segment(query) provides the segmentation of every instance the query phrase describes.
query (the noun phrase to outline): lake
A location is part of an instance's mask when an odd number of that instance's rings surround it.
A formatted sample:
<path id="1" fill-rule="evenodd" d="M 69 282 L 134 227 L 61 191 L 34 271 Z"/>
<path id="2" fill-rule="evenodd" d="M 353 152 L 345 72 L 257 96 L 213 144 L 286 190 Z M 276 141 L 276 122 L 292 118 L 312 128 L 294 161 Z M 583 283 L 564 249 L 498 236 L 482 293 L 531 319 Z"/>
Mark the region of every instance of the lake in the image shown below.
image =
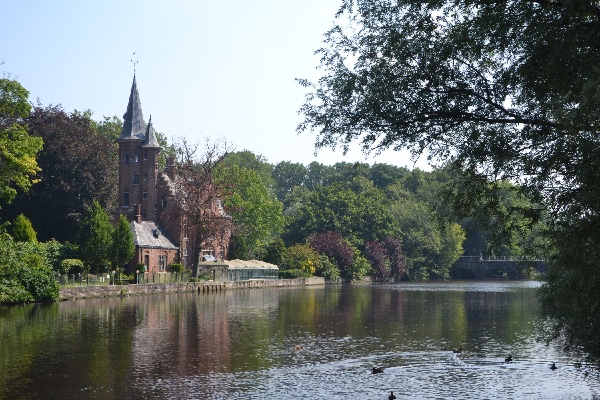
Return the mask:
<path id="1" fill-rule="evenodd" d="M 536 340 L 543 322 L 535 293 L 537 282 L 523 281 L 447 282 L 297 287 L 236 290 L 205 294 L 194 293 L 64 301 L 60 303 L 0 307 L 0 399 L 387 399 L 392 390 L 398 399 L 600 399 L 600 385 L 596 375 L 579 366 L 555 345 L 546 346 Z M 371 374 L 372 367 L 384 368 L 383 373 Z M 452 348 L 463 348 L 460 354 L 453 353 Z M 515 361 L 504 363 L 510 353 Z M 557 370 L 548 368 L 555 361 Z"/>

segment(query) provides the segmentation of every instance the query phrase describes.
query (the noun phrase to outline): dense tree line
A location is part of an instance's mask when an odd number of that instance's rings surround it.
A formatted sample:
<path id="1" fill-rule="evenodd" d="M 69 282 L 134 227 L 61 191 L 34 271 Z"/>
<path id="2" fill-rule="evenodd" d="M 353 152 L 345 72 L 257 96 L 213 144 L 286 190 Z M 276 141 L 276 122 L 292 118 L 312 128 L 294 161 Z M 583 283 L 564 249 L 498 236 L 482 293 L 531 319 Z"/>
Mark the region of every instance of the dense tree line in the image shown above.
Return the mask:
<path id="1" fill-rule="evenodd" d="M 316 133 L 317 147 L 347 147 L 356 141 L 367 151 L 408 148 L 415 157 L 425 155 L 446 163 L 459 174 L 450 197 L 457 214 L 494 223 L 496 227 L 487 231 L 487 238 L 511 248 L 515 238 L 529 236 L 528 230 L 539 234 L 528 238 L 527 242 L 546 245 L 551 268 L 541 294 L 543 303 L 556 325 L 547 334 L 548 340 L 564 337 L 566 348 L 587 350 L 594 361 L 600 360 L 600 321 L 597 317 L 600 300 L 600 282 L 595 271 L 598 265 L 597 244 L 600 239 L 600 187 L 598 178 L 600 146 L 600 115 L 598 105 L 600 9 L 596 1 L 584 0 L 544 1 L 473 1 L 343 0 L 337 16 L 339 23 L 325 35 L 324 46 L 320 51 L 322 75 L 317 82 L 299 81 L 307 90 L 306 101 L 301 110 L 305 117 L 298 129 Z"/>

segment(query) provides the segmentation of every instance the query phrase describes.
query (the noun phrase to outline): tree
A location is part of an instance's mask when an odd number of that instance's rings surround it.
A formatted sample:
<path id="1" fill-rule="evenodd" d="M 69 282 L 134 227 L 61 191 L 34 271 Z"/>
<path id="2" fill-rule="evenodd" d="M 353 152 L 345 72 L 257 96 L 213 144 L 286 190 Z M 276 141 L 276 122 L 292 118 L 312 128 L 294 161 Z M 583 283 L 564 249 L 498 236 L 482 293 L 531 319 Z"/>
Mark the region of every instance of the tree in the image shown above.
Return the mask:
<path id="1" fill-rule="evenodd" d="M 365 241 L 383 239 L 388 236 L 397 236 L 397 226 L 387 206 L 387 202 L 382 192 L 371 187 L 357 194 L 351 189 L 339 184 L 335 184 L 328 186 L 321 186 L 311 193 L 308 199 L 288 221 L 282 238 L 288 243 L 302 243 L 310 234 L 331 231 L 337 231 L 354 246 L 362 245 Z"/>
<path id="2" fill-rule="evenodd" d="M 229 152 L 229 147 L 226 141 L 220 140 L 211 143 L 207 138 L 199 155 L 200 146 L 189 143 L 183 138 L 180 143 L 176 145 L 176 153 L 179 157 L 175 164 L 175 178 L 172 182 L 175 194 L 174 201 L 176 206 L 172 212 L 163 212 L 162 218 L 169 219 L 168 223 L 179 223 L 183 217 L 187 220 L 188 228 L 188 243 L 193 250 L 193 276 L 197 278 L 201 249 L 205 246 L 214 248 L 217 243 L 224 243 L 229 240 L 232 232 L 231 217 L 227 215 L 227 211 L 223 206 L 223 199 L 228 197 L 232 193 L 233 185 L 232 180 L 222 179 L 216 179 L 216 171 Z"/>
<path id="3" fill-rule="evenodd" d="M 32 225 L 30 220 L 22 214 L 20 214 L 15 221 L 13 226 L 12 233 L 13 239 L 17 242 L 37 242 L 37 235 Z"/>
<path id="4" fill-rule="evenodd" d="M 104 211 L 98 201 L 94 200 L 87 209 L 80 227 L 79 234 L 79 246 L 80 258 L 90 270 L 92 273 L 107 272 L 111 261 L 111 249 L 113 241 L 113 229 L 108 216 Z"/>
<path id="5" fill-rule="evenodd" d="M 282 259 L 280 267 L 283 271 L 287 271 L 287 276 L 292 277 L 310 277 L 315 273 L 316 267 L 320 260 L 319 254 L 308 245 L 306 244 L 297 244 L 286 249 L 282 256 Z"/>
<path id="6" fill-rule="evenodd" d="M 309 246 L 320 254 L 327 256 L 328 260 L 334 264 L 338 269 L 342 277 L 350 277 L 351 268 L 354 262 L 354 248 L 345 240 L 339 232 L 328 231 L 326 232 L 312 234 L 308 239 Z"/>
<path id="7" fill-rule="evenodd" d="M 135 246 L 133 240 L 133 235 L 127 219 L 123 214 L 119 214 L 119 220 L 115 229 L 113 230 L 111 248 L 111 260 L 114 269 L 121 268 L 130 261 L 135 254 Z"/>
<path id="8" fill-rule="evenodd" d="M 39 239 L 45 241 L 54 238 L 60 241 L 75 241 L 79 225 L 86 210 L 95 198 L 106 210 L 117 209 L 118 166 L 117 147 L 114 137 L 119 132 L 122 125 L 118 119 L 106 119 L 102 122 L 91 121 L 91 112 L 66 112 L 59 106 L 45 106 L 37 105 L 27 120 L 31 135 L 45 142 L 44 149 L 39 153 L 38 163 L 41 168 L 39 175 L 39 182 L 26 194 L 22 193 L 18 195 L 15 202 L 6 208 L 5 216 L 12 219 L 20 213 L 26 214 L 37 228 Z"/>
<path id="9" fill-rule="evenodd" d="M 299 163 L 294 163 L 287 161 L 283 161 L 274 166 L 273 171 L 273 178 L 276 184 L 276 193 L 278 200 L 285 204 L 287 196 L 290 194 L 295 186 L 302 186 L 305 184 L 307 172 L 305 167 Z"/>
<path id="10" fill-rule="evenodd" d="M 26 242 L 16 243 L 8 234 L 0 234 L 0 303 L 15 303 L 31 301 L 45 301 L 57 299 L 59 292 L 58 285 L 55 280 L 53 271 L 43 258 L 35 251 L 31 251 L 33 246 L 37 247 L 39 243 Z"/>
<path id="11" fill-rule="evenodd" d="M 261 252 L 265 245 L 276 236 L 280 234 L 283 223 L 282 204 L 269 191 L 266 185 L 257 172 L 253 170 L 234 165 L 217 170 L 217 175 L 220 181 L 227 182 L 233 189 L 222 198 L 233 224 L 233 233 L 239 245 L 243 244 L 248 253 L 239 258 L 246 259 L 254 257 Z"/>
<path id="12" fill-rule="evenodd" d="M 402 251 L 401 242 L 395 238 L 388 237 L 383 241 L 371 241 L 366 243 L 366 257 L 371 264 L 374 276 L 380 279 L 386 280 L 392 277 L 398 280 L 405 278 L 406 270 L 406 262 Z"/>
<path id="13" fill-rule="evenodd" d="M 467 172 L 473 180 L 492 182 L 467 188 L 475 198 L 496 197 L 496 182 L 511 181 L 537 205 L 530 210 L 531 223 L 535 223 L 546 212 L 555 250 L 550 277 L 542 294 L 546 308 L 560 313 L 561 322 L 551 336 L 568 335 L 567 343 L 577 344 L 577 326 L 594 321 L 589 332 L 595 332 L 594 340 L 584 339 L 585 343 L 600 343 L 600 323 L 596 317 L 597 313 L 584 293 L 599 293 L 600 283 L 589 278 L 587 265 L 598 265 L 597 257 L 592 257 L 600 236 L 600 182 L 597 178 L 600 167 L 600 113 L 597 106 L 600 77 L 597 38 L 600 32 L 600 9 L 596 1 L 466 1 L 440 1 L 344 0 L 338 15 L 341 23 L 325 34 L 326 47 L 320 50 L 323 75 L 317 83 L 299 81 L 310 90 L 301 111 L 306 116 L 299 129 L 317 131 L 317 148 L 341 146 L 345 152 L 353 141 L 360 140 L 364 151 L 409 148 L 415 158 L 425 154 L 434 159 L 449 159 L 458 170 Z M 567 257 L 573 243 L 577 244 L 579 258 Z M 600 349 L 590 348 L 594 357 L 600 361 Z M 570 298 L 552 293 L 573 293 Z"/>
<path id="14" fill-rule="evenodd" d="M 33 183 L 37 182 L 35 176 L 40 170 L 36 158 L 43 145 L 43 139 L 29 135 L 25 120 L 30 115 L 31 107 L 28 101 L 29 92 L 20 85 L 17 81 L 5 78 L 1 78 L 0 83 L 0 199 L 7 203 L 11 202 L 17 194 L 17 188 L 27 192 Z"/>

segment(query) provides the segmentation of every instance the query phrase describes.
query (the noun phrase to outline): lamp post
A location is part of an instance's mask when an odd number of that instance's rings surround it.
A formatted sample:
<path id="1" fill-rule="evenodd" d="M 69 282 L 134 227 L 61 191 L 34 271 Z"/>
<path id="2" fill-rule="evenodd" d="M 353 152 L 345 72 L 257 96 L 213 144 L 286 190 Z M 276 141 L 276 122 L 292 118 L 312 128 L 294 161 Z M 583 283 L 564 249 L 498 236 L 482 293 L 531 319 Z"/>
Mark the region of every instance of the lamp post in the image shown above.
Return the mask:
<path id="1" fill-rule="evenodd" d="M 116 285 L 115 278 L 116 278 L 115 273 L 117 272 L 113 270 L 111 273 L 112 275 L 112 281 L 113 283 L 111 284 Z"/>
<path id="2" fill-rule="evenodd" d="M 139 275 L 140 271 L 138 270 L 136 270 L 136 283 L 139 284 Z"/>

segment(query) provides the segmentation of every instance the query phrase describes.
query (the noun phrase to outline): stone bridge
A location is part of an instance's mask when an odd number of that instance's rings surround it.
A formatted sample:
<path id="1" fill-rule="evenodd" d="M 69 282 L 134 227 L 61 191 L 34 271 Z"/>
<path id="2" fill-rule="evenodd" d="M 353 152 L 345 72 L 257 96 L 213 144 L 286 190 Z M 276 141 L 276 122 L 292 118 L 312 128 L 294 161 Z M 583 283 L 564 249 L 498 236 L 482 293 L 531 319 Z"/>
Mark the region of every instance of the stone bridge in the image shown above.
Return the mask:
<path id="1" fill-rule="evenodd" d="M 547 264 L 542 260 L 519 260 L 506 257 L 484 257 L 486 258 L 478 257 L 462 256 L 454 265 L 450 271 L 451 277 L 455 279 L 492 279 L 497 278 L 520 279 L 531 277 L 537 273 L 545 273 L 547 269 Z"/>

